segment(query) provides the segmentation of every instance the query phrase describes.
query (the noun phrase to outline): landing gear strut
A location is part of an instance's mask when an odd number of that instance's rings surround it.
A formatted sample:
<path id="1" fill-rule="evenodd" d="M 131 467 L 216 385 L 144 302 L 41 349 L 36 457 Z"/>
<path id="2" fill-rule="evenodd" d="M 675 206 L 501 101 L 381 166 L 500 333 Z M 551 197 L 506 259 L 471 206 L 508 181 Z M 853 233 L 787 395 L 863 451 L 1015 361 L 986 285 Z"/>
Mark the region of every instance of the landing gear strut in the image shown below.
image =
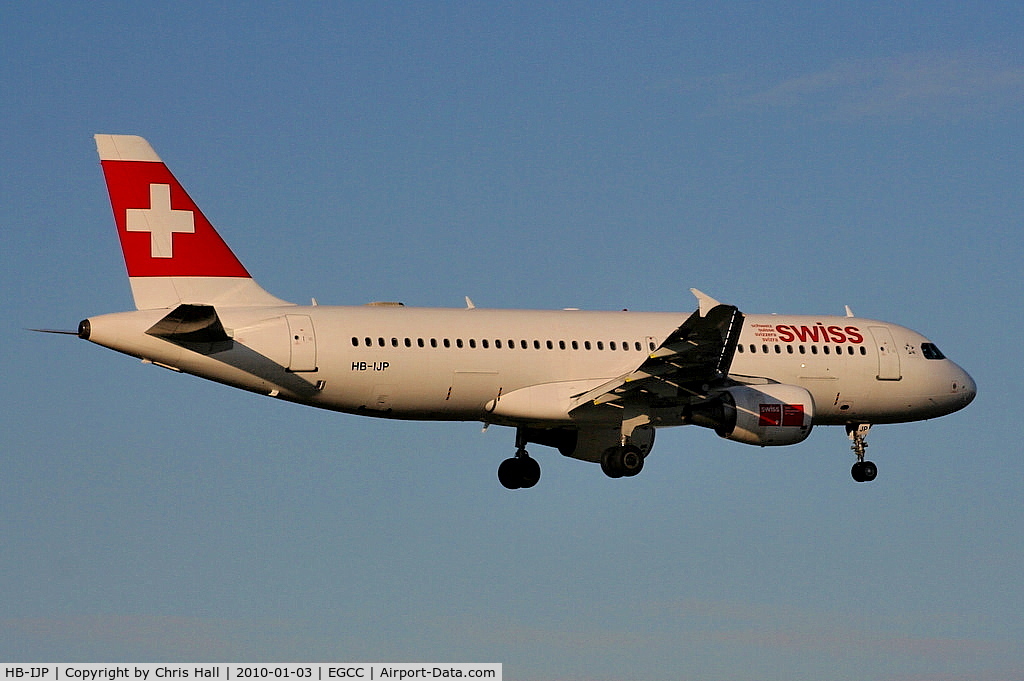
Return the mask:
<path id="1" fill-rule="evenodd" d="M 851 475 L 856 482 L 871 482 L 877 477 L 877 468 L 874 463 L 865 459 L 865 451 L 867 447 L 866 438 L 871 426 L 870 424 L 847 424 L 846 428 L 848 436 L 853 443 L 851 447 L 857 457 L 857 461 L 851 469 Z"/>

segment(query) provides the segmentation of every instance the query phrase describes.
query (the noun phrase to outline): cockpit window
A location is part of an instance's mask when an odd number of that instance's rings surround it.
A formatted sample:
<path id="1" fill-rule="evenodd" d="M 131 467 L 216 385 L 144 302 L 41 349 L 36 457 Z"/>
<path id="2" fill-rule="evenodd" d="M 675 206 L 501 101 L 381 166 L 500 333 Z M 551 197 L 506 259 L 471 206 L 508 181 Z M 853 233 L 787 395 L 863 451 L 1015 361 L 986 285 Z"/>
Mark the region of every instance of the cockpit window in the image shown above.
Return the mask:
<path id="1" fill-rule="evenodd" d="M 941 351 L 937 347 L 937 346 L 931 343 L 923 343 L 921 347 L 922 353 L 925 358 L 937 360 L 945 359 L 945 357 Z"/>

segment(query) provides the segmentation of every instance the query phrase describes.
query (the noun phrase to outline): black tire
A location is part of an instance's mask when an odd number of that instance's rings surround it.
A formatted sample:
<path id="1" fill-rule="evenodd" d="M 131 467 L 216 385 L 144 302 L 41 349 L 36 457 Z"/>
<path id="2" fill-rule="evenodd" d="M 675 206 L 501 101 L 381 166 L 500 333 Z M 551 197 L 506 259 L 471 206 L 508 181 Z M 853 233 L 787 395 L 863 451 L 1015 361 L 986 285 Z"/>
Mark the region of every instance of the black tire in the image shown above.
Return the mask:
<path id="1" fill-rule="evenodd" d="M 862 461 L 854 464 L 851 470 L 851 474 L 854 480 L 859 483 L 864 482 L 872 482 L 877 476 L 877 467 L 872 461 Z"/>
<path id="2" fill-rule="evenodd" d="M 601 458 L 601 467 L 603 472 L 610 478 L 618 478 L 622 477 L 624 473 L 623 458 L 623 448 L 619 447 L 611 447 L 604 451 Z"/>
<path id="3" fill-rule="evenodd" d="M 642 471 L 644 464 L 644 457 L 639 449 L 634 446 L 627 446 L 622 449 L 621 462 L 622 460 L 622 475 L 625 477 L 632 477 L 637 475 Z"/>
<path id="4" fill-rule="evenodd" d="M 523 477 L 521 473 L 522 466 L 520 464 L 520 460 L 516 458 L 510 458 L 503 461 L 499 466 L 497 475 L 500 483 L 506 488 L 512 490 L 521 488 Z"/>
<path id="5" fill-rule="evenodd" d="M 877 476 L 877 467 L 872 461 L 863 461 L 861 473 L 864 482 L 872 482 Z"/>
<path id="6" fill-rule="evenodd" d="M 537 484 L 541 476 L 541 469 L 537 461 L 529 457 L 524 457 L 519 459 L 520 478 L 520 485 L 522 489 L 531 488 Z"/>

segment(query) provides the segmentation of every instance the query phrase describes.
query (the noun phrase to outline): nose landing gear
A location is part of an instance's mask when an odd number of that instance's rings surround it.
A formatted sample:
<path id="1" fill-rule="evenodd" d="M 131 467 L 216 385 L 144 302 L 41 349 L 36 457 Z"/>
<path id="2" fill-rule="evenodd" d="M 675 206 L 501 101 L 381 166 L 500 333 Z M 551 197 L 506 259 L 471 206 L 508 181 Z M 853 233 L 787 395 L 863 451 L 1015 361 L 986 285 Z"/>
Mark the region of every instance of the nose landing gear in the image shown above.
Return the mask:
<path id="1" fill-rule="evenodd" d="M 848 436 L 853 443 L 851 447 L 857 457 L 857 461 L 851 469 L 851 475 L 856 482 L 871 482 L 877 477 L 877 467 L 873 462 L 865 460 L 865 452 L 867 447 L 866 438 L 872 424 L 861 424 L 847 424 L 846 429 Z"/>

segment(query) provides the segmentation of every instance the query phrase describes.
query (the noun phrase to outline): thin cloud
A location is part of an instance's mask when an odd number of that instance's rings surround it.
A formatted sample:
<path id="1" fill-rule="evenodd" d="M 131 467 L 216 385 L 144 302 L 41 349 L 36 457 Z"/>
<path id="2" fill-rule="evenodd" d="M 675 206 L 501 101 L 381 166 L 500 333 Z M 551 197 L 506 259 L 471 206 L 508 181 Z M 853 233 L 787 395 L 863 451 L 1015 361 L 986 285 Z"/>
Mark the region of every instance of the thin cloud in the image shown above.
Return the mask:
<path id="1" fill-rule="evenodd" d="M 960 52 L 956 53 L 916 53 L 889 58 L 839 62 L 824 70 L 790 78 L 739 99 L 739 108 L 799 109 L 814 115 L 841 120 L 856 120 L 870 118 L 957 118 L 988 114 L 1022 106 L 1024 102 L 1024 66 L 1010 64 L 996 57 L 977 53 Z"/>

